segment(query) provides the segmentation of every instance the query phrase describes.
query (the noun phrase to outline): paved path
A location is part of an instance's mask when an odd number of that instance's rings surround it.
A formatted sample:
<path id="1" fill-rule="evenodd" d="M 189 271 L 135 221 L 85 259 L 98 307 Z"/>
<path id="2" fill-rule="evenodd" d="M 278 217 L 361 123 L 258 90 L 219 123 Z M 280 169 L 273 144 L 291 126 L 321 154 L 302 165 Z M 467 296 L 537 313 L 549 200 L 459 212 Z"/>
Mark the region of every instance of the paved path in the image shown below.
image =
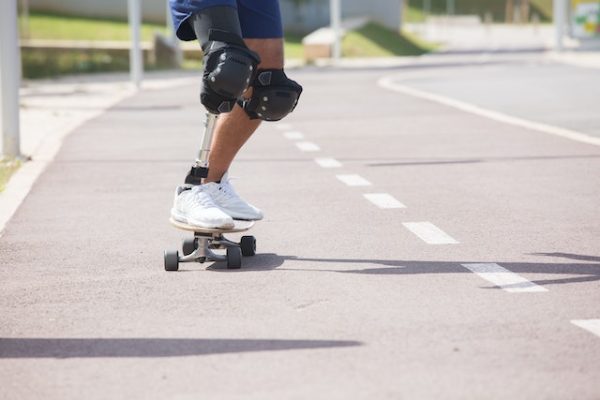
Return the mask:
<path id="1" fill-rule="evenodd" d="M 302 104 L 286 122 L 265 125 L 242 152 L 232 171 L 238 190 L 266 211 L 268 217 L 252 231 L 258 237 L 259 255 L 247 260 L 242 271 L 226 271 L 222 265 L 185 265 L 178 274 L 162 270 L 162 249 L 175 247 L 183 236 L 166 223 L 173 189 L 194 156 L 201 119 L 195 87 L 144 91 L 82 126 L 68 138 L 57 158 L 42 176 L 0 238 L 0 314 L 0 371 L 3 389 L 0 398 L 39 399 L 187 399 L 198 398 L 247 399 L 548 398 L 596 399 L 600 391 L 600 286 L 598 205 L 600 201 L 600 148 L 495 121 L 378 87 L 377 80 L 396 71 L 307 70 L 293 74 L 306 86 Z"/>

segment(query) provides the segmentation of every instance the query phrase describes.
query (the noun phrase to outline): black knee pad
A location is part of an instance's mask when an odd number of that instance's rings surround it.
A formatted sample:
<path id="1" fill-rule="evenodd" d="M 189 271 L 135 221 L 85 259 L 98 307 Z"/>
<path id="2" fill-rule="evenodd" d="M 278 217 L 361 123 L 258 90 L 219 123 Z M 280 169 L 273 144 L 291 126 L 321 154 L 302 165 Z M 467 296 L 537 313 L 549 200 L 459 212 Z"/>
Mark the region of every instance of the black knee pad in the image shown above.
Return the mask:
<path id="1" fill-rule="evenodd" d="M 253 90 L 251 98 L 238 102 L 252 119 L 261 119 L 267 121 L 279 121 L 294 110 L 302 92 L 302 86 L 296 82 L 288 78 L 282 69 L 262 69 L 257 72 L 252 84 Z"/>
<path id="2" fill-rule="evenodd" d="M 259 56 L 247 48 L 242 38 L 233 33 L 219 30 L 209 30 L 209 40 L 203 47 L 205 64 L 204 68 L 202 89 L 200 97 L 202 103 L 209 112 L 217 114 L 231 111 L 236 102 L 251 83 L 256 71 L 256 67 L 260 61 Z"/>

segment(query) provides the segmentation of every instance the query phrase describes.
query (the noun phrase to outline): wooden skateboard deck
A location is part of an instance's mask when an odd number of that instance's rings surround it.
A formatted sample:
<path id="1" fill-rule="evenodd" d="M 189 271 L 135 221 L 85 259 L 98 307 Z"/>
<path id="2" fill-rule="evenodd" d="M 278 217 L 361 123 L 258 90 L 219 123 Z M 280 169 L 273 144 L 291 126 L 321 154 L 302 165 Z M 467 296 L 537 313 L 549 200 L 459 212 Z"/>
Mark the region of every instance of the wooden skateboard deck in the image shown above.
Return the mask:
<path id="1" fill-rule="evenodd" d="M 182 222 L 177 221 L 172 218 L 168 219 L 172 225 L 177 228 L 188 231 L 203 233 L 230 233 L 241 232 L 249 230 L 255 223 L 255 221 L 234 220 L 234 227 L 225 229 L 221 228 L 204 228 L 187 224 Z"/>

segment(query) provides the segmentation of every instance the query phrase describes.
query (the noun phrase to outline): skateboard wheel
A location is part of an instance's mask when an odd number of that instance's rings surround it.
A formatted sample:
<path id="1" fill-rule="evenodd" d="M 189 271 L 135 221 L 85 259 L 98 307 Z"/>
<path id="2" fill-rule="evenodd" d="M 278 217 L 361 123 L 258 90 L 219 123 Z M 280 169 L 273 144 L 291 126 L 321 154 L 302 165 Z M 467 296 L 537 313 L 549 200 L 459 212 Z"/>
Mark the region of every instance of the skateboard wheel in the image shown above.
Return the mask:
<path id="1" fill-rule="evenodd" d="M 188 239 L 185 239 L 182 244 L 182 247 L 183 255 L 186 256 L 191 254 L 196 250 L 198 243 L 196 238 L 192 238 Z"/>
<path id="2" fill-rule="evenodd" d="M 164 267 L 166 271 L 178 271 L 179 263 L 179 256 L 178 251 L 165 251 L 164 254 Z"/>
<path id="3" fill-rule="evenodd" d="M 241 252 L 243 256 L 254 256 L 256 253 L 256 240 L 254 236 L 243 236 L 242 238 L 241 236 L 240 244 Z"/>
<path id="4" fill-rule="evenodd" d="M 237 269 L 241 268 L 242 262 L 242 253 L 240 248 L 236 246 L 232 247 L 228 247 L 226 251 L 227 268 L 230 269 Z"/>

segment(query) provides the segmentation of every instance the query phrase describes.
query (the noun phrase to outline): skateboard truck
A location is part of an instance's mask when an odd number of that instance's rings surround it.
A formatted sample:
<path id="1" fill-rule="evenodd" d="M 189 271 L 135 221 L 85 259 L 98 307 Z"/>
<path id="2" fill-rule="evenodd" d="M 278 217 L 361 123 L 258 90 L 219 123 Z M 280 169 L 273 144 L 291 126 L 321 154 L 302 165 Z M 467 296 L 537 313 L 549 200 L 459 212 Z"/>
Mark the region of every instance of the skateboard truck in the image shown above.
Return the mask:
<path id="1" fill-rule="evenodd" d="M 256 251 L 256 239 L 252 236 L 243 236 L 239 243 L 227 239 L 222 235 L 226 233 L 241 232 L 248 230 L 254 225 L 254 221 L 242 221 L 234 220 L 234 227 L 229 229 L 205 228 L 189 225 L 170 218 L 170 222 L 177 228 L 193 232 L 195 237 L 183 240 L 182 249 L 182 256 L 176 251 L 168 250 L 164 252 L 164 266 L 166 271 L 178 271 L 180 262 L 192 262 L 223 261 L 227 263 L 227 268 L 234 269 L 240 268 L 242 263 L 242 256 L 254 256 Z M 217 114 L 207 113 L 201 147 L 198 158 L 186 178 L 186 184 L 198 185 L 202 183 L 202 179 L 208 177 L 208 162 L 214 129 L 218 118 Z M 225 250 L 225 254 L 219 254 L 213 250 Z"/>

